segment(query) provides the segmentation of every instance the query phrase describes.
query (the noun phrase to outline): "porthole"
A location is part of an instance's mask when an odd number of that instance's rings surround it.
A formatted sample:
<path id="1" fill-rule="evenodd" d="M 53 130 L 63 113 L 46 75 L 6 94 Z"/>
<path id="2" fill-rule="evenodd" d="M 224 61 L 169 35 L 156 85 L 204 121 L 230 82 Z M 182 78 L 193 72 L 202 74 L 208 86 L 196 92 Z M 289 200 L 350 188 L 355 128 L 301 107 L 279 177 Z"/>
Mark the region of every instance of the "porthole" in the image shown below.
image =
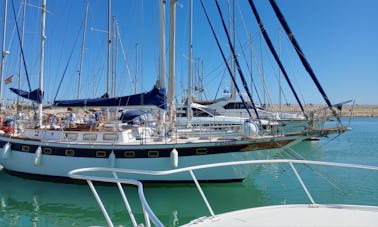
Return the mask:
<path id="1" fill-rule="evenodd" d="M 75 155 L 75 151 L 70 149 L 66 149 L 68 150 L 65 150 L 65 155 L 68 156 L 74 156 Z"/>
<path id="2" fill-rule="evenodd" d="M 30 151 L 30 147 L 26 145 L 23 145 L 22 148 L 22 152 L 29 152 Z"/>
<path id="3" fill-rule="evenodd" d="M 148 151 L 148 157 L 153 158 L 159 157 L 159 151 Z"/>
<path id="4" fill-rule="evenodd" d="M 207 154 L 207 148 L 199 148 L 197 149 L 196 150 L 196 154 L 199 155 L 203 155 Z"/>
<path id="5" fill-rule="evenodd" d="M 96 157 L 101 158 L 107 157 L 106 156 L 106 152 L 104 151 L 96 151 Z"/>
<path id="6" fill-rule="evenodd" d="M 43 148 L 42 152 L 43 150 L 43 154 L 50 155 L 52 154 L 52 149 L 50 148 Z"/>
<path id="7" fill-rule="evenodd" d="M 124 153 L 124 157 L 127 158 L 134 158 L 135 156 L 135 152 L 133 151 L 125 151 Z"/>

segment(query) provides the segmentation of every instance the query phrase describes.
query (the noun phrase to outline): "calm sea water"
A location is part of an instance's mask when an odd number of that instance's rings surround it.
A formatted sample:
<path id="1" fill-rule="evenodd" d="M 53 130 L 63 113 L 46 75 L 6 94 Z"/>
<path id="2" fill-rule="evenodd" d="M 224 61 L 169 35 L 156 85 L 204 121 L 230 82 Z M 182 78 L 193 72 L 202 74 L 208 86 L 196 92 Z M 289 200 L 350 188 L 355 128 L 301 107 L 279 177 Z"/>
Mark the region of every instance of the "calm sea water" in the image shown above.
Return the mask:
<path id="1" fill-rule="evenodd" d="M 88 186 L 46 182 L 24 179 L 12 176 L 0 171 L 0 226 L 88 226 L 95 225 L 106 226 L 106 222 L 92 195 Z M 260 165 L 249 178 L 239 183 L 229 183 L 203 184 L 203 189 L 216 214 L 241 208 L 278 204 L 287 204 L 309 202 L 288 167 L 284 165 Z M 277 153 L 275 158 L 302 158 L 312 160 L 330 161 L 373 165 L 378 166 L 378 118 L 353 118 L 350 123 L 352 130 L 336 138 L 332 137 L 315 142 L 304 142 L 296 146 L 291 150 Z M 378 205 L 378 179 L 377 174 L 370 171 L 352 170 L 329 167 L 317 167 L 299 166 L 297 167 L 316 202 L 323 203 L 347 203 L 371 205 Z M 155 184 L 146 186 L 145 191 L 147 199 L 159 218 L 168 226 L 175 226 L 186 223 L 192 219 L 209 214 L 196 189 L 190 184 Z M 132 226 L 116 188 L 108 186 L 98 186 L 99 191 L 116 226 Z M 132 193 L 129 197 L 137 219 L 141 223 L 143 217 L 136 195 L 136 191 L 132 188 L 125 188 Z"/>

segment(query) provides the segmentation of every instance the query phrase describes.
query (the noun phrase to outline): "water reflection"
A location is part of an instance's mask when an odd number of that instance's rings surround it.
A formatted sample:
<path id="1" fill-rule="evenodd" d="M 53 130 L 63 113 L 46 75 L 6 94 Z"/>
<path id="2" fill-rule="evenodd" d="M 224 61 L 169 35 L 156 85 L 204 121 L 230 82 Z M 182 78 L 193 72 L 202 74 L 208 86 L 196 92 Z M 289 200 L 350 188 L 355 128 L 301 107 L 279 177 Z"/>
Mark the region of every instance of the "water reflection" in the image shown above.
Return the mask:
<path id="1" fill-rule="evenodd" d="M 105 220 L 88 186 L 84 185 L 67 184 L 47 182 L 25 179 L 10 175 L 4 172 L 0 172 L 0 191 L 1 209 L 0 226 L 90 226 L 95 225 L 106 226 Z M 163 222 L 169 226 L 181 225 L 201 216 L 210 214 L 193 184 L 150 184 L 145 186 L 145 194 L 152 208 Z M 228 183 L 203 184 L 203 190 L 213 208 L 215 213 L 221 213 L 235 209 L 262 205 L 265 201 L 261 199 L 263 194 L 254 188 L 252 182 Z M 116 186 L 96 186 L 113 221 L 116 225 L 131 226 L 126 209 L 122 203 Z M 128 198 L 138 222 L 143 222 L 143 216 L 135 187 L 126 187 Z"/>
<path id="2" fill-rule="evenodd" d="M 105 220 L 87 185 L 80 185 L 45 182 L 25 179 L 13 176 L 0 171 L 0 199 L 1 205 L 0 226 L 106 226 Z M 203 189 L 215 213 L 222 213 L 237 209 L 269 205 L 305 203 L 309 202 L 288 165 L 258 165 L 254 172 L 243 182 L 235 183 L 224 183 L 202 184 Z M 378 185 L 377 174 L 362 170 L 353 170 L 352 173 L 345 174 L 345 170 L 332 167 L 309 167 L 305 165 L 296 167 L 317 203 L 336 203 L 378 205 L 378 197 L 375 190 Z M 157 215 L 166 226 L 176 226 L 184 224 L 193 219 L 210 214 L 193 184 L 146 184 L 145 189 L 146 198 Z M 96 186 L 112 219 L 116 226 L 131 226 L 132 224 L 116 187 L 115 186 Z M 132 187 L 126 187 L 125 190 L 138 223 L 143 223 L 143 216 L 136 189 Z"/>
<path id="3" fill-rule="evenodd" d="M 9 175 L 0 171 L 0 181 L 1 185 L 0 189 L 1 209 L 1 214 L 0 225 L 5 226 L 11 225 L 12 226 L 88 226 L 98 224 L 105 224 L 96 203 L 92 197 L 88 188 L 86 185 L 72 185 L 38 181 L 25 179 Z"/>

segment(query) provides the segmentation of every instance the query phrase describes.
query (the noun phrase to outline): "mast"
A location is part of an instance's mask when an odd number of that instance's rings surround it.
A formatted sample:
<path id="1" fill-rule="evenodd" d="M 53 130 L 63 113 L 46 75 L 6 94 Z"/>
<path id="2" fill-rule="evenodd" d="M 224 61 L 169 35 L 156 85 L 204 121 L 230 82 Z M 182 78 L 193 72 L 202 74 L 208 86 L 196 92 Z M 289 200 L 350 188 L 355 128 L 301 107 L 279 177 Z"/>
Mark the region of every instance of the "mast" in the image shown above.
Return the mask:
<path id="1" fill-rule="evenodd" d="M 138 44 L 137 42 L 135 47 L 136 49 L 136 56 L 135 60 L 136 62 L 135 69 L 134 84 L 134 94 L 136 94 L 137 90 L 137 86 L 138 70 L 138 64 L 139 66 L 138 59 Z"/>
<path id="2" fill-rule="evenodd" d="M 235 23 L 235 2 L 236 1 L 232 0 L 232 15 L 229 17 L 231 18 L 229 24 L 230 22 L 230 29 L 232 32 L 232 40 L 234 47 L 235 45 L 236 36 Z M 236 100 L 236 90 L 235 85 L 231 80 L 231 100 Z M 231 66 L 233 74 L 236 75 L 236 72 L 235 59 L 231 53 Z M 229 8 L 231 7 L 229 2 Z M 229 11 L 231 11 L 230 8 Z"/>
<path id="3" fill-rule="evenodd" d="M 282 110 L 282 100 L 281 93 L 282 95 L 281 79 L 281 73 L 279 69 L 278 71 L 278 83 L 279 89 L 278 89 L 279 94 L 278 92 L 279 97 L 278 95 L 279 101 L 279 111 L 281 114 Z M 281 55 L 281 47 L 280 32 L 280 28 L 278 28 L 278 56 L 280 59 Z"/>
<path id="4" fill-rule="evenodd" d="M 78 86 L 77 97 L 79 100 L 80 96 L 80 89 L 81 83 L 82 71 L 82 67 L 84 52 L 85 43 L 86 37 L 87 19 L 89 5 L 89 1 L 87 1 L 86 4 L 86 9 L 84 19 L 84 28 L 82 40 L 82 44 L 80 58 L 79 75 L 78 82 Z"/>
<path id="5" fill-rule="evenodd" d="M 166 56 L 165 52 L 166 48 L 165 37 L 165 10 L 166 0 L 159 0 L 159 39 L 160 37 L 159 44 L 160 45 L 159 52 L 159 77 L 157 82 L 156 85 L 158 88 L 166 88 Z"/>
<path id="6" fill-rule="evenodd" d="M 109 96 L 110 84 L 110 63 L 111 41 L 111 34 L 110 29 L 111 31 L 111 0 L 108 0 L 108 32 L 107 30 L 108 37 L 107 54 L 107 77 L 106 92 Z"/>
<path id="7" fill-rule="evenodd" d="M 118 41 L 119 37 L 118 36 L 117 21 L 115 16 L 113 16 L 113 34 L 114 41 L 112 47 L 112 96 L 114 97 L 116 96 L 116 92 L 117 72 L 117 68 L 118 50 Z"/>
<path id="8" fill-rule="evenodd" d="M 191 107 L 192 101 L 192 94 L 193 90 L 192 79 L 192 15 L 193 5 L 192 0 L 189 0 L 189 28 L 188 37 L 189 43 L 188 52 L 188 89 L 187 108 L 187 119 L 188 117 L 187 123 L 187 127 L 192 127 L 192 119 L 193 115 Z"/>
<path id="9" fill-rule="evenodd" d="M 2 95 L 3 81 L 3 77 L 5 62 L 5 57 L 8 53 L 9 52 L 5 51 L 6 33 L 6 29 L 7 13 L 7 0 L 4 0 L 4 15 L 3 32 L 2 49 L 2 58 L 1 63 L 0 80 L 0 96 L 1 102 L 3 97 Z"/>
<path id="10" fill-rule="evenodd" d="M 249 42 L 250 48 L 250 68 L 251 72 L 250 70 L 251 84 L 251 94 L 253 98 L 254 81 L 253 78 L 253 66 L 252 68 L 253 64 L 253 42 L 252 35 L 253 34 L 249 33 L 249 37 L 250 43 Z"/>
<path id="11" fill-rule="evenodd" d="M 24 0 L 23 3 L 23 13 L 22 20 L 21 37 L 21 47 L 23 47 L 24 39 L 24 33 L 26 10 L 26 0 Z M 17 83 L 18 85 L 18 89 L 21 89 L 21 73 L 23 62 L 22 53 L 20 50 L 20 59 L 19 66 L 18 79 Z M 19 104 L 20 96 L 17 95 L 17 114 L 19 111 Z"/>
<path id="12" fill-rule="evenodd" d="M 115 64 L 114 62 L 115 70 L 115 79 L 116 77 L 114 89 L 115 91 L 115 96 L 117 93 L 116 94 L 117 88 L 117 72 L 118 62 L 119 48 L 120 36 L 118 24 L 118 21 L 116 21 L 116 38 L 115 59 L 114 58 Z"/>
<path id="13" fill-rule="evenodd" d="M 41 32 L 41 38 L 40 57 L 40 66 L 39 83 L 39 87 L 43 95 L 44 86 L 43 88 L 43 83 L 44 77 L 43 79 L 44 73 L 44 46 L 46 37 L 45 33 L 45 29 L 46 9 L 46 0 L 42 0 L 42 13 Z M 37 119 L 38 119 L 38 122 L 39 126 L 42 126 L 42 112 L 43 102 L 41 101 L 38 106 L 38 110 L 39 115 Z"/>
<path id="14" fill-rule="evenodd" d="M 266 89 L 267 89 L 265 81 L 264 66 L 264 61 L 262 51 L 262 43 L 261 34 L 259 37 L 259 49 L 261 64 L 261 76 L 263 91 L 263 105 L 265 109 L 266 103 L 266 98 L 267 94 L 265 93 L 267 93 Z"/>
<path id="15" fill-rule="evenodd" d="M 168 96 L 169 112 L 169 119 L 170 129 L 172 129 L 174 125 L 175 119 L 175 104 L 174 100 L 175 94 L 175 42 L 176 14 L 176 0 L 171 0 L 170 3 L 170 30 L 169 45 L 170 43 L 169 52 L 169 73 Z"/>

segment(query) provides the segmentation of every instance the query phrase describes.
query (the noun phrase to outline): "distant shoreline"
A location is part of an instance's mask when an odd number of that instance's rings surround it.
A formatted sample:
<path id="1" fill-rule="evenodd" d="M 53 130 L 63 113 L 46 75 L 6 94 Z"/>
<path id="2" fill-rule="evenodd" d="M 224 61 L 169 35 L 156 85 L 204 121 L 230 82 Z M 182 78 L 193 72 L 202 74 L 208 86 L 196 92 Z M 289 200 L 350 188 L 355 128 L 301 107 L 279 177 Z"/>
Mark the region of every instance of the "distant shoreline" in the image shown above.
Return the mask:
<path id="1" fill-rule="evenodd" d="M 344 105 L 342 108 L 342 117 L 378 117 L 378 105 L 357 105 L 357 104 L 353 106 L 351 105 Z M 297 105 L 283 105 L 280 109 L 284 112 L 300 112 L 300 107 Z M 326 107 L 324 106 L 326 105 L 307 105 L 303 108 L 307 111 L 314 111 L 319 110 Z M 273 105 L 272 108 L 275 112 L 279 110 L 279 106 L 277 105 Z"/>
<path id="2" fill-rule="evenodd" d="M 342 108 L 342 117 L 378 117 L 378 105 L 361 105 L 355 104 L 357 105 L 344 105 Z M 279 105 L 275 104 L 273 105 L 269 105 L 266 109 L 276 112 L 282 111 L 283 112 L 293 112 L 300 113 L 301 111 L 299 105 L 289 104 L 291 105 L 283 105 L 279 109 Z M 313 105 L 305 105 L 304 108 L 306 112 L 312 112 L 310 111 L 316 112 L 320 110 L 327 109 L 325 105 L 321 105 L 315 104 Z M 12 114 L 16 111 L 16 107 L 13 105 L 11 106 L 5 110 L 3 110 L 3 113 L 8 114 Z M 33 110 L 29 106 L 22 110 L 23 111 L 29 113 Z M 48 113 L 49 111 L 50 110 L 45 111 Z"/>

